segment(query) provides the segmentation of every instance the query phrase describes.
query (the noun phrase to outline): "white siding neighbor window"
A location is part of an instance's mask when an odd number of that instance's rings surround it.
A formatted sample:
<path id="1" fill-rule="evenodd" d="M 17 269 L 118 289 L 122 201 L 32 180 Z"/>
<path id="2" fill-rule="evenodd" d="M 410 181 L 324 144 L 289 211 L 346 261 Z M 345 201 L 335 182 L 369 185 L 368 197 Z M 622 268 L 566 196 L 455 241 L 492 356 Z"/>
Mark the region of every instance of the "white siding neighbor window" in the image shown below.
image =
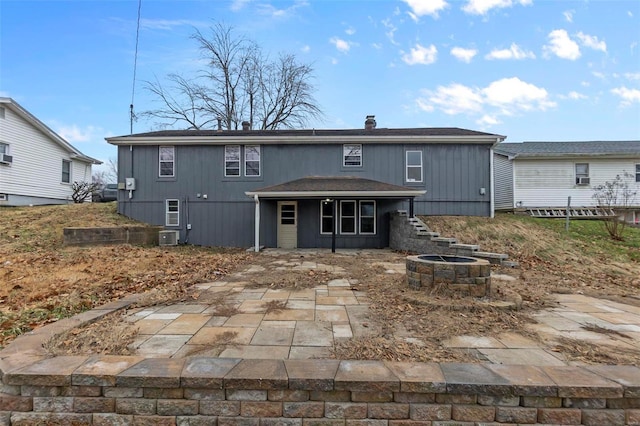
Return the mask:
<path id="1" fill-rule="evenodd" d="M 62 160 L 62 174 L 61 179 L 62 183 L 70 183 L 71 181 L 71 161 L 67 160 Z"/>
<path id="2" fill-rule="evenodd" d="M 240 164 L 241 150 L 241 146 L 232 145 L 234 146 L 225 146 L 225 177 L 234 176 L 240 176 Z"/>
<path id="3" fill-rule="evenodd" d="M 321 230 L 321 234 L 332 234 L 333 228 L 333 217 L 334 201 L 321 201 L 320 212 L 320 216 L 321 224 L 320 222 Z"/>
<path id="4" fill-rule="evenodd" d="M 340 234 L 356 234 L 356 201 L 340 201 Z"/>
<path id="5" fill-rule="evenodd" d="M 179 226 L 179 200 L 175 199 L 166 199 L 166 213 L 165 226 Z"/>
<path id="6" fill-rule="evenodd" d="M 359 214 L 360 212 L 359 223 L 359 234 L 376 234 L 376 206 L 375 201 L 360 201 L 360 207 Z"/>
<path id="7" fill-rule="evenodd" d="M 159 146 L 159 177 L 175 177 L 175 147 L 171 146 Z"/>
<path id="8" fill-rule="evenodd" d="M 362 167 L 362 144 L 344 144 L 343 147 L 343 166 L 348 167 Z"/>
<path id="9" fill-rule="evenodd" d="M 260 176 L 260 146 L 256 145 L 246 145 L 245 148 L 245 157 L 244 155 L 245 163 L 245 176 Z"/>
<path id="10" fill-rule="evenodd" d="M 10 154 L 9 149 L 9 145 L 4 143 L 0 142 L 0 156 L 1 154 L 5 154 L 9 155 Z"/>
<path id="11" fill-rule="evenodd" d="M 575 181 L 576 185 L 587 185 L 590 183 L 589 172 L 589 163 L 575 163 Z"/>
<path id="12" fill-rule="evenodd" d="M 636 164 L 635 167 L 635 182 L 638 183 L 640 182 L 640 164 Z"/>
<path id="13" fill-rule="evenodd" d="M 422 151 L 406 151 L 406 182 L 423 182 L 422 152 Z"/>
<path id="14" fill-rule="evenodd" d="M 0 119 L 4 119 L 5 117 L 5 109 L 4 107 L 0 107 Z"/>

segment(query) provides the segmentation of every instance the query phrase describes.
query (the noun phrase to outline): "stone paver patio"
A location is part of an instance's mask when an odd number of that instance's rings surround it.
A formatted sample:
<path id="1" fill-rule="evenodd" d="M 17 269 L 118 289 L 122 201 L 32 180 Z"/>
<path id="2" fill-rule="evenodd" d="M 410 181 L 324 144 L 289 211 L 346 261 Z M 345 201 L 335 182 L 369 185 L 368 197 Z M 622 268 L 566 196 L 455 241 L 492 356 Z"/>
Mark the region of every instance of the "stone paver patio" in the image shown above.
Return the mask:
<path id="1" fill-rule="evenodd" d="M 283 290 L 248 286 L 247 276 L 265 272 L 265 266 L 253 265 L 227 277 L 224 281 L 201 284 L 198 288 L 203 300 L 214 300 L 224 294 L 228 312 L 220 311 L 220 301 L 213 303 L 179 304 L 142 309 L 134 312 L 127 319 L 140 329 L 134 345 L 139 356 L 158 358 L 164 357 L 179 358 L 190 356 L 214 356 L 222 358 L 271 359 L 295 359 L 328 358 L 335 342 L 353 337 L 363 337 L 372 332 L 366 325 L 368 300 L 365 292 L 352 289 L 358 280 L 341 268 L 308 260 L 313 251 L 266 250 L 262 255 L 274 257 L 267 266 L 279 271 L 330 271 L 343 277 L 311 289 Z M 543 347 L 532 340 L 515 333 L 505 333 L 496 337 L 466 336 L 453 336 L 442 344 L 447 347 L 472 353 L 485 362 L 497 364 L 551 366 L 568 365 L 559 353 L 552 350 L 559 335 L 601 344 L 640 351 L 640 308 L 577 294 L 555 295 L 559 306 L 537 313 L 535 317 L 539 323 L 531 325 L 531 331 L 538 333 L 547 344 Z M 403 262 L 383 262 L 387 274 L 405 274 L 405 266 Z M 583 326 L 597 326 L 600 332 L 586 331 Z M 352 250 L 339 252 L 356 255 L 362 251 Z M 605 329 L 618 333 L 602 333 Z M 305 252 L 304 261 L 298 255 Z"/>

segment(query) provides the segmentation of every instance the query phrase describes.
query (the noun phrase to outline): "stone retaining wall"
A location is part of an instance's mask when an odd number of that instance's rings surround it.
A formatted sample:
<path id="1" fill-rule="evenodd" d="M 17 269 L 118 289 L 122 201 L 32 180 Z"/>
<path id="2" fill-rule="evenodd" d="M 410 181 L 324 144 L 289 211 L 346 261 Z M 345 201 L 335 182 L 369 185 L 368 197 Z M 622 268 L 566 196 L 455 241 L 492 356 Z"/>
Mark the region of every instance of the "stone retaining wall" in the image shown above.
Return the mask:
<path id="1" fill-rule="evenodd" d="M 5 357 L 0 363 L 3 375 L 0 397 L 0 424 L 25 425 L 41 424 L 82 425 L 333 425 L 375 426 L 448 425 L 564 424 L 605 425 L 640 424 L 640 369 L 628 366 L 541 367 L 476 364 L 317 360 L 251 360 L 208 358 L 169 359 L 110 356 L 66 356 L 54 358 L 24 361 L 15 369 Z"/>
<path id="2" fill-rule="evenodd" d="M 104 227 L 86 228 L 82 227 L 64 228 L 63 233 L 63 241 L 65 245 L 91 245 L 114 244 L 158 245 L 158 239 L 159 231 L 163 229 L 162 227 L 144 226 L 122 226 L 120 227 Z"/>

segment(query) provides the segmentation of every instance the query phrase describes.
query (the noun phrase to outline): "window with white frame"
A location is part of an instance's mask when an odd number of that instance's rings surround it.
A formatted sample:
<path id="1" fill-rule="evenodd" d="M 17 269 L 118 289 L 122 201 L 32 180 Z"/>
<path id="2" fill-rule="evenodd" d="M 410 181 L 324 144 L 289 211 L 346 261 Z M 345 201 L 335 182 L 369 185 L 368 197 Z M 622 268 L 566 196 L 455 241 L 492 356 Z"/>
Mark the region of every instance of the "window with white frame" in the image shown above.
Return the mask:
<path id="1" fill-rule="evenodd" d="M 225 176 L 240 176 L 240 164 L 241 150 L 241 146 L 237 145 L 230 146 L 225 146 Z"/>
<path id="2" fill-rule="evenodd" d="M 364 200 L 360 201 L 350 200 L 341 200 L 336 215 L 336 220 L 340 227 L 335 231 L 345 235 L 375 235 L 377 231 L 376 224 L 376 202 L 372 200 Z M 333 219 L 334 209 L 334 200 L 320 200 L 320 234 L 332 234 L 334 223 Z"/>
<path id="3" fill-rule="evenodd" d="M 340 234 L 356 234 L 356 201 L 340 201 Z"/>
<path id="4" fill-rule="evenodd" d="M 320 208 L 320 221 L 321 221 L 320 225 L 321 229 L 320 230 L 321 234 L 332 234 L 334 226 L 333 219 L 334 202 L 332 201 L 322 200 Z"/>
<path id="5" fill-rule="evenodd" d="M 359 218 L 359 234 L 376 234 L 376 206 L 375 201 L 360 201 Z"/>
<path id="6" fill-rule="evenodd" d="M 0 119 L 4 119 L 5 117 L 5 109 L 4 107 L 0 107 Z"/>
<path id="7" fill-rule="evenodd" d="M 66 183 L 70 183 L 71 181 L 71 161 L 67 160 L 62 160 L 62 169 L 61 182 Z"/>
<path id="8" fill-rule="evenodd" d="M 640 183 L 640 164 L 636 164 L 635 167 L 635 181 L 636 183 Z"/>
<path id="9" fill-rule="evenodd" d="M 166 199 L 166 211 L 165 226 L 179 226 L 179 199 Z"/>
<path id="10" fill-rule="evenodd" d="M 244 155 L 245 163 L 245 176 L 260 176 L 260 145 L 248 145 L 244 147 L 245 151 L 245 157 Z"/>
<path id="11" fill-rule="evenodd" d="M 5 154 L 9 155 L 10 154 L 9 149 L 9 145 L 4 143 L 0 142 L 0 155 Z"/>
<path id="12" fill-rule="evenodd" d="M 406 182 L 423 182 L 422 151 L 406 151 Z"/>
<path id="13" fill-rule="evenodd" d="M 576 185 L 587 185 L 590 183 L 589 172 L 589 163 L 575 163 L 575 181 Z"/>
<path id="14" fill-rule="evenodd" d="M 175 146 L 159 146 L 159 177 L 175 177 Z"/>
<path id="15" fill-rule="evenodd" d="M 362 144 L 344 144 L 343 147 L 343 166 L 348 167 L 362 167 Z"/>

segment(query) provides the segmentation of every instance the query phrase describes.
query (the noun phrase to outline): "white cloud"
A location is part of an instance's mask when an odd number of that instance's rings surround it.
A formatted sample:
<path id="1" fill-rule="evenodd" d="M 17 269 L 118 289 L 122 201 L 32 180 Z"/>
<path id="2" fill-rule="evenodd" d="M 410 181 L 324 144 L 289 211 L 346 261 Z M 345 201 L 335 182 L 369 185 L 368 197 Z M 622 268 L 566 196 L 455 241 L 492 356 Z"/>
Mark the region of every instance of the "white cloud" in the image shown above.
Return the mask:
<path id="1" fill-rule="evenodd" d="M 446 86 L 439 86 L 435 92 L 429 93 L 428 100 L 419 100 L 432 109 L 437 108 L 447 114 L 452 115 L 463 113 L 470 113 L 481 112 L 483 100 L 481 94 L 478 90 L 456 83 Z"/>
<path id="2" fill-rule="evenodd" d="M 485 59 L 491 60 L 495 59 L 502 60 L 513 59 L 517 60 L 528 59 L 535 59 L 535 55 L 533 52 L 524 50 L 514 43 L 512 43 L 509 49 L 496 49 L 492 50 L 489 54 L 485 55 Z"/>
<path id="3" fill-rule="evenodd" d="M 383 48 L 382 44 L 378 43 L 372 43 L 371 45 L 374 49 L 379 50 Z"/>
<path id="4" fill-rule="evenodd" d="M 570 93 L 569 91 L 568 97 L 571 99 L 577 100 L 581 99 L 585 99 L 588 97 L 585 95 L 575 91 L 571 91 Z"/>
<path id="5" fill-rule="evenodd" d="M 577 43 L 571 39 L 565 30 L 553 30 L 548 34 L 549 44 L 544 46 L 544 50 L 546 54 L 552 53 L 562 59 L 575 60 L 581 56 L 580 49 Z"/>
<path id="6" fill-rule="evenodd" d="M 242 9 L 252 1 L 250 0 L 233 0 L 231 3 L 230 9 L 233 11 L 238 11 Z"/>
<path id="7" fill-rule="evenodd" d="M 556 105 L 555 103 L 549 100 L 547 91 L 532 84 L 524 82 L 516 77 L 511 77 L 492 82 L 488 87 L 481 90 L 486 99 L 486 103 L 493 106 L 499 107 L 503 113 L 509 115 L 518 110 L 530 111 L 531 110 L 545 110 Z"/>
<path id="8" fill-rule="evenodd" d="M 494 116 L 484 114 L 480 119 L 476 120 L 476 124 L 483 126 L 489 126 L 496 125 L 501 123 L 501 121 Z"/>
<path id="9" fill-rule="evenodd" d="M 162 19 L 150 19 L 142 18 L 140 21 L 140 26 L 142 29 L 155 30 L 173 30 L 178 27 L 185 26 L 196 27 L 203 26 L 205 23 L 196 21 L 179 19 L 178 20 Z"/>
<path id="10" fill-rule="evenodd" d="M 451 49 L 450 54 L 459 60 L 466 63 L 470 63 L 473 58 L 478 52 L 476 49 L 468 49 L 460 47 L 455 47 Z"/>
<path id="11" fill-rule="evenodd" d="M 483 15 L 487 14 L 490 10 L 511 7 L 515 4 L 519 4 L 524 6 L 532 4 L 532 0 L 468 0 L 466 5 L 462 7 L 463 11 L 469 14 L 478 15 Z"/>
<path id="12" fill-rule="evenodd" d="M 435 62 L 437 57 L 437 49 L 433 44 L 428 47 L 425 47 L 419 44 L 415 44 L 417 45 L 411 49 L 410 53 L 407 53 L 402 56 L 402 60 L 409 65 L 422 64 L 426 65 L 431 64 Z"/>
<path id="13" fill-rule="evenodd" d="M 396 45 L 398 44 L 395 40 L 394 36 L 396 31 L 397 31 L 397 27 L 389 20 L 391 19 L 386 19 L 381 21 L 382 25 L 388 30 L 384 33 L 392 44 Z"/>
<path id="14" fill-rule="evenodd" d="M 450 115 L 464 114 L 480 117 L 477 122 L 484 125 L 499 124 L 499 116 L 509 116 L 528 111 L 544 111 L 557 105 L 550 100 L 548 93 L 545 89 L 523 81 L 516 77 L 494 81 L 484 88 L 471 87 L 456 83 L 445 86 L 438 86 L 435 91 L 423 90 L 421 95 L 416 101 L 417 106 L 421 109 L 428 112 L 438 110 Z"/>
<path id="15" fill-rule="evenodd" d="M 51 121 L 50 123 L 55 132 L 70 143 L 83 143 L 103 139 L 104 135 L 104 131 L 101 127 L 90 125 L 83 127 L 78 126 L 77 124 L 67 125 L 59 123 L 55 121 Z"/>
<path id="16" fill-rule="evenodd" d="M 338 63 L 338 59 L 336 58 L 331 58 L 331 65 L 337 65 Z"/>
<path id="17" fill-rule="evenodd" d="M 575 12 L 574 10 L 568 10 L 564 12 L 563 13 L 564 17 L 567 22 L 572 23 L 573 21 L 573 16 Z"/>
<path id="18" fill-rule="evenodd" d="M 640 80 L 640 72 L 635 72 L 637 73 L 625 73 L 624 76 L 626 78 L 633 81 L 634 80 Z"/>
<path id="19" fill-rule="evenodd" d="M 269 16 L 275 18 L 287 18 L 295 14 L 298 9 L 308 6 L 310 4 L 305 0 L 295 0 L 293 5 L 286 8 L 280 9 L 277 8 L 271 4 L 266 3 L 262 3 L 258 5 L 256 9 L 259 14 Z"/>
<path id="20" fill-rule="evenodd" d="M 309 45 L 304 45 L 301 49 L 301 50 L 303 53 L 307 53 L 310 52 L 311 48 Z"/>
<path id="21" fill-rule="evenodd" d="M 606 78 L 605 74 L 601 72 L 596 71 L 592 71 L 591 75 L 592 74 L 595 77 L 602 80 L 605 80 Z"/>
<path id="22" fill-rule="evenodd" d="M 403 0 L 411 9 L 410 16 L 415 20 L 420 17 L 425 15 L 429 15 L 435 18 L 439 17 L 439 12 L 449 6 L 445 0 Z"/>
<path id="23" fill-rule="evenodd" d="M 610 91 L 621 98 L 621 106 L 628 106 L 635 102 L 640 103 L 640 89 L 629 89 L 623 86 L 624 87 L 615 88 Z"/>
<path id="24" fill-rule="evenodd" d="M 347 27 L 349 28 L 345 29 L 345 33 L 348 35 L 353 35 L 357 32 L 356 31 L 353 27 Z"/>
<path id="25" fill-rule="evenodd" d="M 583 46 L 588 47 L 595 50 L 599 50 L 606 53 L 607 49 L 605 41 L 601 41 L 595 36 L 587 35 L 581 32 L 578 32 L 577 37 L 581 42 Z"/>
<path id="26" fill-rule="evenodd" d="M 348 53 L 352 47 L 352 43 L 349 42 L 341 39 L 337 37 L 332 37 L 329 41 L 335 46 L 337 50 L 343 53 Z"/>

